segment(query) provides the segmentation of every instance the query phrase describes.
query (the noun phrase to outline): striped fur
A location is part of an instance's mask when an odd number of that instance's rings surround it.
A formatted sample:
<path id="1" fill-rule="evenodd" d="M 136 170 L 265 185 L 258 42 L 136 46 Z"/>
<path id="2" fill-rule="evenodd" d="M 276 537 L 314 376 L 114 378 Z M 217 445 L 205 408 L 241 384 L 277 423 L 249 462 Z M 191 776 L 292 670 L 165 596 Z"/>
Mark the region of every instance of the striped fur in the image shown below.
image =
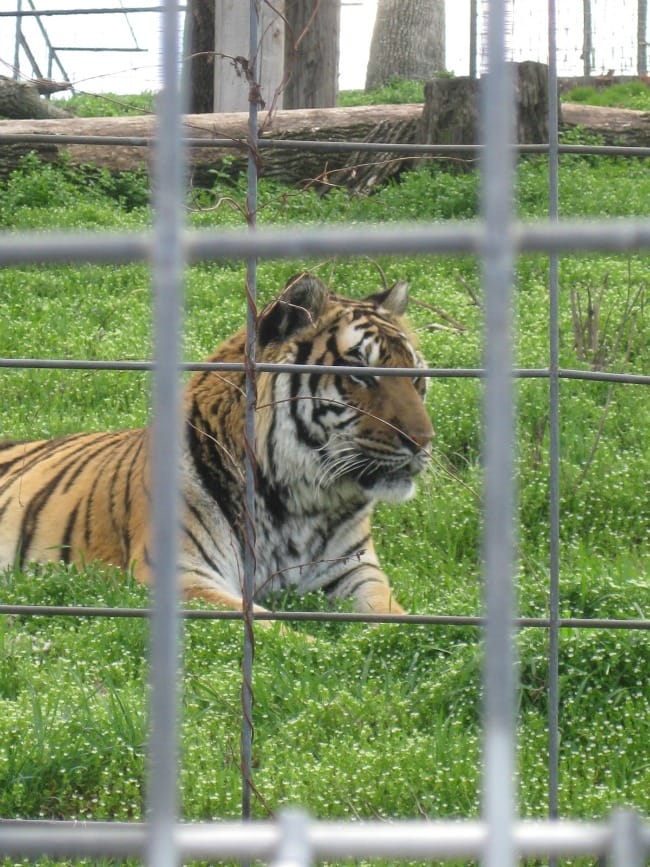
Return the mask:
<path id="1" fill-rule="evenodd" d="M 327 374 L 258 372 L 256 420 L 256 599 L 291 585 L 301 592 L 320 589 L 335 597 L 353 597 L 357 611 L 402 612 L 376 559 L 370 528 L 370 513 L 375 500 L 401 501 L 413 495 L 415 477 L 427 463 L 433 430 L 423 405 L 424 379 L 396 377 L 368 378 Z M 100 560 L 133 572 L 140 581 L 149 582 L 151 558 L 148 527 L 150 442 L 148 428 L 110 433 L 78 434 L 48 441 L 0 444 L 0 566 L 50 560 L 80 563 Z M 230 608 L 241 609 L 244 539 L 244 375 L 240 373 L 196 372 L 185 391 L 186 424 L 183 457 L 183 516 L 179 568 L 184 594 Z M 333 295 L 318 278 L 303 273 L 290 281 L 282 294 L 259 317 L 257 359 L 261 362 L 422 368 L 423 362 L 401 318 L 408 300 L 405 283 L 359 302 Z M 209 361 L 242 361 L 246 334 L 241 330 L 221 345 Z"/>

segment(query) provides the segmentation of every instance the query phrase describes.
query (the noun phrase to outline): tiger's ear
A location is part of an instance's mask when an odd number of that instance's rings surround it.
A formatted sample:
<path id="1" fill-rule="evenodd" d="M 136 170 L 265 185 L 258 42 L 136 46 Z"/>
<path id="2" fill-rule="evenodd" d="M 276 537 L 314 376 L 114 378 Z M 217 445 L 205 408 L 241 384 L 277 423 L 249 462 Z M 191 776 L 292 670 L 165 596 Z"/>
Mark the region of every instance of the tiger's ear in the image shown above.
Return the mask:
<path id="1" fill-rule="evenodd" d="M 409 300 L 408 285 L 406 281 L 400 280 L 388 289 L 382 292 L 371 295 L 367 300 L 374 304 L 378 308 L 380 307 L 395 315 L 400 316 L 404 314 L 408 305 Z"/>
<path id="2" fill-rule="evenodd" d="M 280 296 L 263 310 L 258 319 L 258 345 L 265 346 L 272 342 L 281 342 L 293 333 L 314 323 L 318 318 L 325 304 L 329 291 L 326 285 L 318 278 L 308 273 L 304 272 L 294 276 L 289 280 Z"/>

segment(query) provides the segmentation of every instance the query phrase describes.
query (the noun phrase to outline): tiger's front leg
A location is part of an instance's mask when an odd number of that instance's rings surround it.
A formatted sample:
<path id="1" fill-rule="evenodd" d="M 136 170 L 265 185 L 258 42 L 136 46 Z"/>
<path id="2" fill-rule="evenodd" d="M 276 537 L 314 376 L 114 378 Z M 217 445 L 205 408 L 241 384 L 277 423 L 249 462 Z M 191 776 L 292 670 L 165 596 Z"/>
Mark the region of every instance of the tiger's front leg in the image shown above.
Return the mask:
<path id="1" fill-rule="evenodd" d="M 382 571 L 379 566 L 372 562 L 365 562 L 356 565 L 343 577 L 338 579 L 330 592 L 330 596 L 342 598 L 351 598 L 354 603 L 355 610 L 361 613 L 380 614 L 402 614 L 406 613 L 404 609 L 395 598 L 387 577 Z"/>
<path id="2" fill-rule="evenodd" d="M 394 597 L 391 589 L 388 583 L 382 583 L 374 581 L 368 581 L 357 590 L 353 595 L 356 610 L 363 613 L 380 614 L 405 614 L 405 610 Z"/>
<path id="3" fill-rule="evenodd" d="M 234 611 L 243 611 L 243 599 L 241 594 L 229 590 L 226 586 L 220 587 L 216 581 L 190 569 L 180 569 L 179 582 L 183 597 L 187 601 L 194 599 L 198 599 L 223 610 Z M 152 586 L 152 569 L 145 562 L 145 557 L 135 563 L 134 574 L 137 580 L 148 586 Z M 268 610 L 261 605 L 253 604 L 253 612 L 265 612 Z"/>
<path id="4" fill-rule="evenodd" d="M 223 610 L 232 611 L 243 611 L 243 598 L 218 587 L 202 576 L 188 572 L 184 572 L 181 578 L 183 593 L 185 600 L 198 599 Z M 260 627 L 265 630 L 274 629 L 282 636 L 290 631 L 285 623 L 278 623 L 272 620 L 256 619 L 256 627 Z M 268 613 L 270 610 L 258 604 L 252 604 L 253 613 Z M 308 642 L 314 641 L 311 636 L 305 636 Z"/>
<path id="5" fill-rule="evenodd" d="M 222 588 L 200 575 L 190 572 L 182 572 L 181 577 L 181 586 L 185 600 L 198 599 L 223 610 L 234 611 L 243 611 L 244 606 L 242 596 L 231 592 L 226 588 Z M 259 604 L 253 604 L 252 608 L 253 612 L 263 613 L 269 610 Z M 267 621 L 260 621 L 265 627 L 271 624 Z"/>

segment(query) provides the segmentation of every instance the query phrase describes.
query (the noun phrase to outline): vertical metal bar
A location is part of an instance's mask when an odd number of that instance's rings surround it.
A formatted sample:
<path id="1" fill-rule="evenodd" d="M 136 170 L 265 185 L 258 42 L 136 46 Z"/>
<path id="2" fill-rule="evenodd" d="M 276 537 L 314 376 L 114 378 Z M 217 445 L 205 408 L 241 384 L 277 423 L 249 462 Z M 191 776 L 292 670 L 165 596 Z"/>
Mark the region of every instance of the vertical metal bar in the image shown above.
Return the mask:
<path id="1" fill-rule="evenodd" d="M 20 49 L 22 34 L 22 17 L 20 13 L 22 10 L 22 0 L 17 0 L 17 12 L 15 32 L 14 57 L 13 68 L 13 77 L 16 81 L 19 77 Z"/>
<path id="2" fill-rule="evenodd" d="M 638 0 L 637 13 L 637 74 L 644 77 L 647 73 L 647 0 Z"/>
<path id="3" fill-rule="evenodd" d="M 511 331 L 511 294 L 514 254 L 511 226 L 514 167 L 514 91 L 510 68 L 505 62 L 506 3 L 502 0 L 490 0 L 488 23 L 488 71 L 481 94 L 483 138 L 486 146 L 482 167 L 482 211 L 485 229 L 483 271 L 486 313 L 485 339 L 484 446 L 485 479 L 484 488 L 484 551 L 486 628 L 485 632 L 484 701 L 483 811 L 488 828 L 484 862 L 488 867 L 511 867 L 515 862 L 513 827 L 515 813 L 514 786 L 515 729 L 513 616 L 514 528 L 513 454 L 514 436 Z"/>
<path id="4" fill-rule="evenodd" d="M 179 14 L 177 0 L 165 0 L 162 21 L 162 54 L 163 86 L 160 94 L 154 181 L 156 216 L 154 229 L 153 276 L 155 299 L 155 362 L 153 388 L 154 416 L 152 449 L 153 585 L 153 611 L 150 642 L 151 664 L 150 734 L 147 803 L 150 830 L 147 849 L 148 863 L 157 867 L 173 867 L 178 861 L 174 830 L 177 814 L 178 733 L 177 729 L 179 646 L 177 607 L 177 540 L 179 509 L 179 480 L 181 411 L 179 378 L 181 302 L 180 298 L 184 264 L 182 243 L 184 175 L 181 124 L 182 100 L 177 45 Z"/>
<path id="5" fill-rule="evenodd" d="M 549 431 L 550 442 L 549 463 L 549 567 L 550 577 L 549 600 L 549 676 L 548 707 L 549 791 L 548 800 L 549 816 L 554 819 L 558 817 L 559 765 L 559 580 L 560 557 L 559 548 L 560 518 L 559 481 L 559 459 L 560 447 L 559 424 L 559 258 L 556 251 L 552 251 L 549 258 Z M 557 68 L 556 18 L 556 0 L 548 0 L 548 81 L 549 103 L 548 126 L 549 142 L 549 222 L 557 222 L 559 214 L 559 123 Z"/>
<path id="6" fill-rule="evenodd" d="M 241 694 L 242 714 L 241 747 L 242 787 L 242 815 L 245 820 L 251 816 L 253 712 L 254 697 L 252 684 L 254 651 L 254 622 L 252 617 L 256 567 L 255 544 L 255 477 L 256 473 L 255 442 L 256 377 L 255 372 L 256 346 L 256 278 L 257 260 L 252 255 L 247 261 L 246 280 L 247 314 L 247 329 L 245 359 L 246 370 L 245 425 L 245 475 L 244 582 L 243 590 L 244 634 L 242 665 L 242 690 Z M 247 215 L 250 229 L 254 230 L 256 223 L 257 199 L 257 151 L 258 121 L 257 54 L 259 11 L 257 0 L 250 0 L 249 45 L 249 122 L 248 127 L 249 145 L 248 160 Z"/>
<path id="7" fill-rule="evenodd" d="M 53 63 L 55 61 L 63 77 L 64 81 L 69 82 L 69 78 L 67 73 L 59 59 L 57 51 L 52 45 L 46 28 L 41 19 L 41 15 L 35 15 L 35 21 L 41 34 L 48 50 L 48 77 L 51 77 L 53 73 Z M 37 11 L 35 6 L 33 0 L 28 0 L 30 9 L 35 12 Z M 33 66 L 36 61 L 32 61 Z M 39 77 L 42 75 L 38 72 Z"/>

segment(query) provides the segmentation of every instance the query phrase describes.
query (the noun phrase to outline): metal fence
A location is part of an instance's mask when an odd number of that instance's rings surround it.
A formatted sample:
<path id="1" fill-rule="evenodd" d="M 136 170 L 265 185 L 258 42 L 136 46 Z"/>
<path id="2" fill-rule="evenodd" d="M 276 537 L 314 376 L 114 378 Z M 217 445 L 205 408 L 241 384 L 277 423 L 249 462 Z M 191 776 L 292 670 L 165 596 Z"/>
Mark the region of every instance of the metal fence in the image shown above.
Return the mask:
<path id="1" fill-rule="evenodd" d="M 559 76 L 572 77 L 579 76 L 646 75 L 647 68 L 647 0 L 621 0 L 615 4 L 602 0 L 579 0 L 579 2 L 566 2 L 558 5 L 554 23 L 556 34 L 556 60 Z M 547 48 L 546 41 L 540 35 L 548 22 L 545 5 L 534 0 L 512 0 L 507 4 L 506 43 L 507 56 L 513 61 L 534 60 L 545 62 Z M 487 58 L 487 44 L 482 26 L 489 5 L 487 0 L 470 0 L 477 17 L 469 16 L 478 33 L 472 43 L 478 46 L 479 67 L 484 69 Z M 470 51 L 470 65 L 473 59 Z"/>
<path id="2" fill-rule="evenodd" d="M 110 89 L 122 92 L 137 71 L 141 89 L 158 87 L 160 55 L 152 34 L 158 35 L 154 22 L 158 17 L 159 7 L 156 0 L 128 3 L 124 2 L 61 8 L 52 3 L 37 4 L 32 0 L 15 0 L 17 8 L 0 10 L 0 19 L 15 24 L 13 40 L 13 65 L 3 58 L 15 77 L 51 77 L 55 74 L 81 90 Z M 556 21 L 556 60 L 560 77 L 644 76 L 647 72 L 647 0 L 569 0 L 558 7 Z M 446 67 L 457 75 L 469 74 L 473 77 L 487 65 L 487 0 L 465 0 L 465 3 L 447 4 Z M 513 61 L 534 60 L 545 62 L 547 54 L 546 40 L 540 37 L 548 23 L 545 4 L 532 0 L 510 0 L 506 6 L 506 58 Z M 364 52 L 369 50 L 371 30 L 368 24 L 377 0 L 342 0 L 343 12 L 350 12 L 348 27 L 354 36 L 343 33 L 341 72 L 344 81 L 349 78 Z M 93 22 L 95 34 L 89 45 L 74 30 L 84 20 Z M 95 54 L 92 77 L 86 74 L 88 52 Z M 135 70 L 124 69 L 124 63 L 133 64 L 133 55 L 140 55 Z M 10 43 L 6 37 L 0 43 L 0 51 L 9 53 Z M 111 21 L 109 28 L 95 25 L 108 17 Z M 100 37 L 96 34 L 105 30 L 112 35 Z M 115 65 L 107 58 L 115 56 Z"/>
<path id="3" fill-rule="evenodd" d="M 258 229 L 241 232 L 186 232 L 183 218 L 185 145 L 182 132 L 177 2 L 166 0 L 163 15 L 164 86 L 160 99 L 155 175 L 156 221 L 151 234 L 24 234 L 0 236 L 0 265 L 67 262 L 151 262 L 155 292 L 155 348 L 154 381 L 154 452 L 153 469 L 154 537 L 157 552 L 151 623 L 151 690 L 147 821 L 143 823 L 93 823 L 0 821 L 0 854 L 15 857 L 142 857 L 158 867 L 190 859 L 258 859 L 295 867 L 320 859 L 380 857 L 394 859 L 480 859 L 489 867 L 509 867 L 519 858 L 610 857 L 619 865 L 642 865 L 650 853 L 650 826 L 630 811 L 619 811 L 609 822 L 585 823 L 558 819 L 558 638 L 561 625 L 648 628 L 649 622 L 568 621 L 560 618 L 559 579 L 559 379 L 598 379 L 650 385 L 650 376 L 562 370 L 559 365 L 557 256 L 564 251 L 627 251 L 650 247 L 650 222 L 643 220 L 607 222 L 558 222 L 558 104 L 551 100 L 549 156 L 551 217 L 546 224 L 523 226 L 514 219 L 513 89 L 506 63 L 506 1 L 492 0 L 489 5 L 488 52 L 490 72 L 483 87 L 482 202 L 480 218 L 473 223 L 348 230 L 323 228 L 307 230 Z M 181 437 L 174 420 L 180 416 L 180 318 L 182 273 L 187 262 L 239 258 L 247 260 L 248 333 L 254 334 L 257 259 L 306 258 L 328 254 L 355 256 L 375 254 L 473 254 L 481 259 L 485 301 L 485 365 L 483 370 L 427 370 L 429 376 L 478 376 L 484 380 L 484 554 L 485 610 L 483 618 L 386 617 L 380 619 L 419 623 L 459 623 L 484 629 L 483 814 L 479 821 L 324 822 L 290 810 L 276 822 L 183 824 L 179 820 L 177 794 L 179 705 L 176 686 L 179 621 L 175 572 L 178 480 L 169 470 L 177 465 Z M 550 414 L 550 618 L 530 623 L 549 629 L 549 716 L 550 821 L 522 822 L 517 817 L 515 791 L 515 631 L 518 625 L 513 592 L 515 561 L 513 477 L 515 440 L 513 402 L 514 375 L 548 378 Z M 540 370 L 513 370 L 511 331 L 513 269 L 518 253 L 544 252 L 550 256 L 550 346 L 548 367 Z M 250 593 L 245 593 L 242 717 L 243 814 L 249 813 L 250 724 L 253 621 Z M 557 92 L 555 1 L 548 0 L 550 94 Z M 252 414 L 256 367 L 253 348 L 246 361 L 249 406 L 247 436 L 253 442 Z M 0 613 L 79 613 L 71 609 L 0 606 Z M 252 152 L 249 161 L 249 205 L 255 214 L 256 163 Z M 251 0 L 251 58 L 255 58 L 257 8 Z M 147 612 L 84 610 L 84 614 L 145 616 Z M 257 140 L 256 106 L 250 105 L 250 141 Z M 247 505 L 253 516 L 252 468 L 248 466 Z M 247 559 L 245 581 L 252 587 L 254 557 Z M 2 366 L 27 366 L 31 362 L 3 359 Z M 625 149 L 626 154 L 647 155 L 643 149 Z M 234 616 L 210 611 L 208 617 Z M 112 368 L 139 366 L 105 363 Z M 63 368 L 84 364 L 60 362 Z"/>

